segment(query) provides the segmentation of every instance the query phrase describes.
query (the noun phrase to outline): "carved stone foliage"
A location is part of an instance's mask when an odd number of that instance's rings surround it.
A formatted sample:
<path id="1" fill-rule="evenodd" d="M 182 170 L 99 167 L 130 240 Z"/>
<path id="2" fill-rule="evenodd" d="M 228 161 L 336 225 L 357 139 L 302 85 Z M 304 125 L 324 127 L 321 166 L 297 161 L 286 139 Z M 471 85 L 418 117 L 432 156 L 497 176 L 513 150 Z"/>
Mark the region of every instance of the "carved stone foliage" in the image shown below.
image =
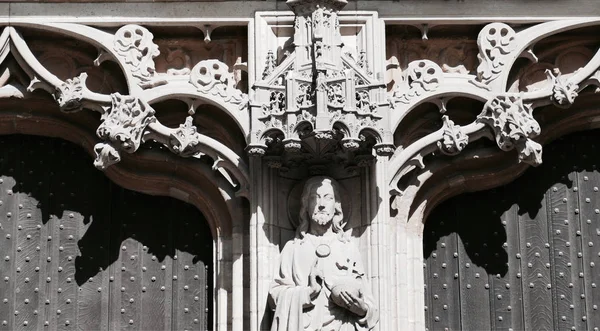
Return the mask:
<path id="1" fill-rule="evenodd" d="M 97 135 L 101 138 L 109 141 L 113 143 L 121 149 L 129 153 L 136 151 L 140 146 L 143 132 L 147 125 L 155 121 L 154 111 L 151 107 L 141 100 L 133 96 L 122 95 L 117 93 L 111 95 L 111 99 L 112 103 L 111 108 L 102 115 L 102 123 L 97 130 Z"/>
<path id="2" fill-rule="evenodd" d="M 344 106 L 346 101 L 345 98 L 345 90 L 341 83 L 334 83 L 327 85 L 327 92 L 328 104 L 330 107 L 334 107 L 338 108 Z"/>
<path id="3" fill-rule="evenodd" d="M 282 114 L 285 110 L 286 104 L 286 97 L 284 91 L 272 91 L 270 97 L 269 104 L 263 105 L 264 115 L 278 115 Z"/>
<path id="4" fill-rule="evenodd" d="M 386 37 L 387 63 L 386 78 L 386 84 L 392 85 L 392 90 L 402 84 L 403 80 L 403 73 L 407 68 L 409 63 L 423 59 L 429 60 L 435 63 L 441 68 L 444 73 L 468 74 L 475 71 L 478 64 L 477 56 L 479 51 L 475 39 L 462 39 L 458 40 L 453 38 L 430 38 L 426 40 L 409 35 L 403 30 L 396 30 L 392 25 Z"/>
<path id="5" fill-rule="evenodd" d="M 199 62 L 192 70 L 190 76 L 190 82 L 198 91 L 220 97 L 226 102 L 237 105 L 241 108 L 245 108 L 247 105 L 247 95 L 243 93 L 235 87 L 235 80 L 233 74 L 229 71 L 229 67 L 224 63 L 218 60 L 205 60 Z"/>
<path id="6" fill-rule="evenodd" d="M 308 108 L 314 106 L 315 102 L 315 93 L 311 84 L 307 83 L 302 83 L 298 85 L 298 92 L 299 90 L 298 96 L 296 99 L 296 103 L 298 108 Z"/>
<path id="7" fill-rule="evenodd" d="M 557 69 L 553 72 L 547 69 L 545 72 L 548 78 L 552 84 L 552 94 L 551 98 L 554 104 L 559 107 L 563 108 L 567 108 L 574 103 L 575 99 L 578 95 L 579 85 L 566 81 L 566 79 L 562 78 L 560 70 Z"/>
<path id="8" fill-rule="evenodd" d="M 155 73 L 155 69 L 154 58 L 159 55 L 159 51 L 158 47 L 153 41 L 153 34 L 145 28 L 140 26 L 131 24 L 121 27 L 115 35 L 113 50 L 123 59 L 123 61 L 127 64 L 132 76 L 137 79 L 140 84 L 146 83 L 154 77 Z"/>
<path id="9" fill-rule="evenodd" d="M 377 108 L 377 105 L 372 102 L 371 103 L 371 99 L 370 94 L 368 90 L 357 90 L 355 96 L 356 104 L 356 108 L 359 113 L 369 113 L 373 111 Z"/>
<path id="10" fill-rule="evenodd" d="M 199 142 L 198 139 L 197 128 L 193 125 L 193 116 L 187 116 L 185 123 L 180 125 L 178 129 L 175 130 L 175 132 L 171 133 L 169 142 L 168 147 L 175 153 L 183 157 L 200 156 L 202 155 L 197 148 Z"/>
<path id="11" fill-rule="evenodd" d="M 441 68 L 434 62 L 427 60 L 412 61 L 408 66 L 404 80 L 404 87 L 394 91 L 394 97 L 397 102 L 408 104 L 411 100 L 428 92 L 435 91 L 443 81 L 443 73 Z"/>
<path id="12" fill-rule="evenodd" d="M 478 121 L 487 125 L 493 130 L 497 144 L 502 150 L 507 151 L 511 150 L 516 147 L 519 152 L 519 160 L 533 165 L 537 165 L 541 163 L 541 145 L 530 139 L 539 135 L 541 131 L 539 124 L 534 118 L 532 114 L 532 109 L 530 105 L 525 105 L 520 97 L 516 96 L 497 96 L 485 104 L 483 111 L 477 118 Z"/>
<path id="13" fill-rule="evenodd" d="M 449 119 L 447 115 L 442 116 L 443 124 L 443 140 L 438 141 L 437 145 L 439 149 L 443 154 L 450 155 L 455 155 L 459 153 L 467 146 L 468 142 L 468 136 L 464 133 L 459 125 L 455 125 L 453 121 Z"/>
<path id="14" fill-rule="evenodd" d="M 509 56 L 514 50 L 515 31 L 509 26 L 503 23 L 492 23 L 485 26 L 479 34 L 477 42 L 480 50 L 478 57 L 480 63 L 477 69 L 477 81 L 484 84 L 488 84 L 492 81 L 496 79 L 505 68 L 506 61 Z"/>
<path id="15" fill-rule="evenodd" d="M 82 73 L 77 77 L 71 79 L 67 79 L 64 83 L 56 88 L 55 98 L 59 105 L 62 111 L 69 112 L 78 111 L 82 109 L 82 105 L 83 93 L 87 77 L 87 73 Z"/>
<path id="16" fill-rule="evenodd" d="M 357 61 L 357 65 L 366 72 L 368 76 L 372 75 L 372 71 L 369 69 L 369 65 L 368 60 L 366 55 L 366 51 L 362 50 L 361 50 L 359 54 L 359 57 Z"/>
<path id="17" fill-rule="evenodd" d="M 269 50 L 265 62 L 265 68 L 263 72 L 262 79 L 266 78 L 273 72 L 277 65 L 277 62 L 272 50 Z"/>
<path id="18" fill-rule="evenodd" d="M 120 160 L 119 151 L 122 150 L 128 153 L 133 153 L 138 149 L 142 141 L 142 136 L 147 126 L 156 120 L 153 109 L 143 101 L 133 96 L 123 95 L 116 93 L 111 95 L 111 106 L 101 117 L 102 122 L 97 130 L 97 136 L 107 142 L 97 144 L 95 148 L 97 157 L 94 163 L 97 167 L 104 169 Z"/>

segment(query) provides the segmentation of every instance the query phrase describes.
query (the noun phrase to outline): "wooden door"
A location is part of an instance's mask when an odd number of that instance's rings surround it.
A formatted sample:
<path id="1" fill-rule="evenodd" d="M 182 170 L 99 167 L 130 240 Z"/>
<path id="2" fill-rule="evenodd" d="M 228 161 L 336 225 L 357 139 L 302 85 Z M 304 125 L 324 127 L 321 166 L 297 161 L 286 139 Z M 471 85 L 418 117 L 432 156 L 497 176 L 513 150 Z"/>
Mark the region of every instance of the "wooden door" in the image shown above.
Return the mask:
<path id="1" fill-rule="evenodd" d="M 448 201 L 438 207 L 427 220 L 424 236 L 425 253 L 426 305 L 427 329 L 435 330 L 600 330 L 600 288 L 600 174 L 597 170 L 600 166 L 600 131 L 591 131 L 566 137 L 544 148 L 544 164 L 538 168 L 532 168 L 511 184 L 491 191 L 466 194 Z"/>
<path id="2" fill-rule="evenodd" d="M 55 139 L 16 135 L 0 137 L 0 330 L 207 330 L 212 324 L 212 238 L 204 216 L 194 207 L 171 198 L 147 196 L 123 189 L 112 183 L 92 165 L 92 159 L 77 146 Z"/>

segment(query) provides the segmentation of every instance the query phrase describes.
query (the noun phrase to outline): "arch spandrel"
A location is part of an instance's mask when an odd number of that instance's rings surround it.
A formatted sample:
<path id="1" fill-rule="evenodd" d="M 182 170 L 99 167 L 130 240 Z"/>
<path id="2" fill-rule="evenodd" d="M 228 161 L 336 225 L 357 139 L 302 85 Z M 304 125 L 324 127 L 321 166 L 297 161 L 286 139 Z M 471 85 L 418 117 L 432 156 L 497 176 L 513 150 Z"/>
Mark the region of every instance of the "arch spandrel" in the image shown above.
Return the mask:
<path id="1" fill-rule="evenodd" d="M 391 172 L 390 183 L 392 191 L 402 195 L 402 190 L 397 186 L 404 176 L 413 170 L 420 173 L 435 172 L 435 167 L 430 167 L 422 160 L 446 153 L 442 147 L 451 149 L 456 154 L 475 141 L 483 137 L 494 138 L 501 150 L 518 150 L 517 162 L 535 165 L 541 162 L 542 147 L 540 143 L 544 135 L 544 113 L 549 111 L 542 106 L 553 104 L 564 108 L 572 105 L 579 91 L 598 82 L 597 52 L 587 63 L 581 63 L 581 69 L 563 77 L 558 69 L 546 71 L 547 80 L 520 92 L 508 91 L 506 86 L 510 68 L 518 57 L 525 57 L 535 62 L 545 60 L 536 56 L 534 46 L 541 41 L 570 30 L 598 24 L 596 19 L 540 23 L 518 31 L 503 23 L 490 23 L 482 29 L 477 39 L 480 52 L 478 56 L 480 63 L 476 70 L 476 76 L 465 72 L 449 72 L 449 68 L 440 71 L 440 65 L 427 60 L 411 62 L 404 74 L 404 90 L 397 82 L 393 97 L 399 107 L 396 117 L 398 121 L 391 121 L 395 128 L 415 107 L 424 102 L 437 104 L 441 117 L 447 118 L 443 128 L 429 134 L 396 152 L 390 161 Z M 465 125 L 455 125 L 450 117 L 445 116 L 447 103 L 456 97 L 466 97 L 486 103 L 473 123 Z M 549 50 L 544 50 L 540 55 L 546 55 Z M 573 120 L 577 121 L 577 115 L 573 114 Z M 417 171 L 412 164 L 417 164 Z"/>
<path id="2" fill-rule="evenodd" d="M 225 196 L 232 197 L 235 193 L 232 189 L 228 190 L 225 180 L 218 177 L 209 165 L 196 162 L 178 162 L 178 159 L 167 155 L 165 151 L 143 150 L 137 155 L 129 155 L 123 160 L 124 164 L 117 167 L 113 170 L 109 168 L 106 173 L 109 178 L 124 188 L 135 190 L 146 194 L 171 196 L 192 204 L 202 211 L 207 218 L 214 237 L 231 235 L 231 226 L 232 213 L 225 200 Z M 88 114 L 78 114 L 74 116 L 60 113 L 55 105 L 48 100 L 39 100 L 34 103 L 28 100 L 17 100 L 6 103 L 1 101 L 2 112 L 0 116 L 0 135 L 16 134 L 35 135 L 60 138 L 74 143 L 84 148 L 87 153 L 94 156 L 93 148 L 96 141 L 93 128 L 98 119 Z M 19 116 L 26 108 L 28 112 L 28 117 Z M 166 163 L 165 158 L 174 158 Z"/>

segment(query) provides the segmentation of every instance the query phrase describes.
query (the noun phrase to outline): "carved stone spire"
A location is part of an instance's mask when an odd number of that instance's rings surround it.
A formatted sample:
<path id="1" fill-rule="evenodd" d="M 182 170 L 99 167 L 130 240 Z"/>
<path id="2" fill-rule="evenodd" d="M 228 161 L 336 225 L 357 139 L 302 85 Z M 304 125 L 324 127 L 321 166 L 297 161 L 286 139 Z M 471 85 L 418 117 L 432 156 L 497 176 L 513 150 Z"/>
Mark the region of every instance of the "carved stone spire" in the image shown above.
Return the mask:
<path id="1" fill-rule="evenodd" d="M 339 11 L 347 4 L 347 0 L 287 0 L 288 4 L 295 14 L 294 22 L 293 51 L 273 69 L 268 51 L 263 79 L 254 85 L 255 94 L 251 103 L 252 117 L 255 123 L 248 152 L 252 155 L 263 157 L 269 160 L 267 164 L 277 165 L 279 169 L 299 169 L 305 166 L 318 168 L 331 163 L 332 158 L 345 159 L 349 170 L 359 164 L 368 165 L 364 160 L 372 159 L 373 149 L 380 155 L 389 155 L 394 149 L 384 116 L 388 112 L 390 104 L 386 95 L 386 84 L 374 77 L 369 68 L 369 55 L 367 51 L 362 52 L 360 61 L 342 51 L 343 46 L 341 25 L 346 24 Z M 357 27 L 367 36 L 368 24 Z M 353 35 L 344 35 L 350 42 Z"/>
<path id="2" fill-rule="evenodd" d="M 338 13 L 348 2 L 344 0 L 290 0 L 286 2 L 292 9 L 296 15 L 294 40 L 299 61 L 296 62 L 296 70 L 301 70 L 312 65 L 314 70 L 324 71 L 328 69 L 339 69 L 341 62 L 340 58 L 342 45 L 339 28 Z"/>
<path id="3" fill-rule="evenodd" d="M 318 8 L 325 8 L 330 9 L 335 11 L 339 11 L 343 9 L 347 4 L 347 0 L 288 0 L 287 4 L 297 16 L 304 16 L 312 13 Z"/>

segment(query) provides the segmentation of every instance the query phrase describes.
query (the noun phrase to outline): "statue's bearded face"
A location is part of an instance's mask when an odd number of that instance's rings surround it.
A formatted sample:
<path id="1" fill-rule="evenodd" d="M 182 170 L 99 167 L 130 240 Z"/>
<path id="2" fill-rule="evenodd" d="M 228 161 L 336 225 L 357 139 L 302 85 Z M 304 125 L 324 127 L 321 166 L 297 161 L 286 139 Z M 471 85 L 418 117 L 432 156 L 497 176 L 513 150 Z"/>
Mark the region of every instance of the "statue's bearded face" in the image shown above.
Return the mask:
<path id="1" fill-rule="evenodd" d="M 320 225 L 325 225 L 330 223 L 335 215 L 335 209 L 336 199 L 333 187 L 328 182 L 324 182 L 310 193 L 308 201 L 308 211 L 310 214 L 312 220 Z"/>

